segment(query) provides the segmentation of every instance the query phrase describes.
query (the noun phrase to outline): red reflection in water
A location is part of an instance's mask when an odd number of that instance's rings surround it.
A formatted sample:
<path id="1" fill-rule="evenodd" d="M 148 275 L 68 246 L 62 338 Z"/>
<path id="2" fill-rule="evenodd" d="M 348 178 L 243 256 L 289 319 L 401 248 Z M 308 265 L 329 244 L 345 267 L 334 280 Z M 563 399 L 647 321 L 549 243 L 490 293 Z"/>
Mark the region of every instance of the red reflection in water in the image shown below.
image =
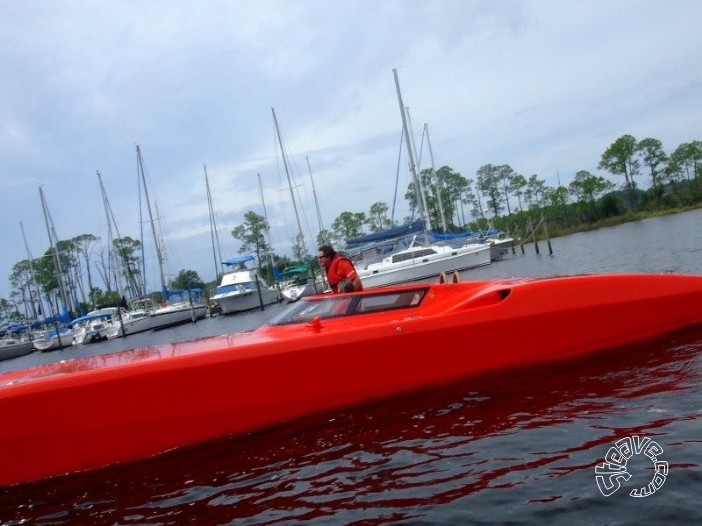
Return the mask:
<path id="1" fill-rule="evenodd" d="M 339 523 L 378 524 L 423 517 L 431 509 L 486 490 L 503 489 L 520 492 L 528 480 L 558 477 L 565 479 L 578 471 L 591 469 L 600 459 L 593 452 L 629 434 L 665 434 L 664 427 L 686 418 L 700 418 L 698 412 L 689 415 L 648 413 L 637 411 L 651 396 L 700 388 L 699 352 L 702 347 L 702 327 L 679 333 L 664 340 L 535 367 L 489 373 L 455 384 L 342 411 L 311 417 L 263 432 L 213 442 L 141 462 L 0 490 L 0 521 L 25 520 L 58 524 L 223 524 L 242 519 L 261 524 L 322 518 Z M 543 506 L 561 500 L 562 494 L 550 493 L 523 500 Z"/>

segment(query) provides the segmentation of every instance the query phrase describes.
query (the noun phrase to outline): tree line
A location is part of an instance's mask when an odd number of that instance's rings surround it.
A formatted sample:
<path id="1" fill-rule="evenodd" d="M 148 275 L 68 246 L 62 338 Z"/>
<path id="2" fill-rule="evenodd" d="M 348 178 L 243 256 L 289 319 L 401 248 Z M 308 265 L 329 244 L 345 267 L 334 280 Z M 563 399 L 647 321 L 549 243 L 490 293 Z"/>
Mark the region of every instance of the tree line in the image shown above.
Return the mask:
<path id="1" fill-rule="evenodd" d="M 390 207 L 384 202 L 373 203 L 366 212 L 343 211 L 331 223 L 331 230 L 323 230 L 316 235 L 317 245 L 342 243 L 346 240 L 411 222 L 417 216 L 420 205 L 424 208 L 428 228 L 435 231 L 456 233 L 496 228 L 518 236 L 528 231 L 528 225 L 543 219 L 549 221 L 555 232 L 565 232 L 583 225 L 592 225 L 604 219 L 640 211 L 668 210 L 698 204 L 702 201 L 699 174 L 702 157 L 702 140 L 681 144 L 670 154 L 666 153 L 660 140 L 649 137 L 639 141 L 630 135 L 624 135 L 612 143 L 601 156 L 598 168 L 615 177 L 623 178 L 621 186 L 601 175 L 579 170 L 568 185 L 549 186 L 537 173 L 526 176 L 517 172 L 509 165 L 486 164 L 478 169 L 473 178 L 467 178 L 447 165 L 436 170 L 424 169 L 418 174 L 417 189 L 414 182 L 410 182 L 403 198 L 411 204 L 412 215 L 393 224 L 389 216 Z M 265 275 L 265 263 L 271 259 L 275 265 L 293 264 L 314 259 L 304 248 L 299 233 L 292 242 L 293 260 L 275 254 L 267 241 L 266 234 L 269 226 L 263 216 L 250 211 L 245 214 L 244 222 L 233 230 L 232 235 L 242 243 L 240 253 L 255 253 Z M 648 180 L 651 186 L 646 190 L 641 189 Z"/>
<path id="2" fill-rule="evenodd" d="M 638 139 L 624 134 L 611 144 L 601 156 L 598 166 L 621 184 L 586 170 L 577 171 L 567 185 L 548 186 L 538 174 L 522 175 L 507 164 L 487 164 L 477 169 L 473 177 L 466 177 L 448 166 L 420 171 L 416 182 L 410 182 L 403 197 L 410 205 L 411 215 L 396 221 L 391 221 L 389 205 L 383 202 L 372 203 L 367 212 L 340 212 L 329 229 L 318 232 L 313 246 L 308 246 L 300 233 L 291 240 L 292 257 L 276 254 L 268 241 L 269 226 L 265 217 L 247 210 L 243 221 L 230 232 L 240 243 L 239 254 L 255 254 L 260 273 L 269 282 L 273 283 L 273 266 L 279 270 L 307 261 L 316 267 L 316 247 L 325 243 L 343 247 L 344 240 L 411 222 L 423 209 L 428 229 L 435 231 L 456 233 L 496 228 L 518 237 L 528 233 L 529 225 L 542 220 L 548 221 L 551 232 L 556 234 L 594 225 L 606 219 L 642 212 L 664 211 L 699 205 L 702 201 L 702 185 L 699 177 L 702 158 L 702 140 L 684 143 L 668 154 L 660 141 L 653 138 Z M 122 304 L 125 298 L 153 297 L 161 302 L 161 292 L 144 291 L 141 264 L 141 241 L 126 236 L 114 239 L 111 246 L 99 245 L 100 238 L 91 234 L 83 234 L 50 247 L 40 258 L 21 260 L 13 266 L 9 279 L 12 289 L 9 299 L 0 298 L 0 326 L 23 319 L 37 319 L 59 311 L 59 296 L 75 313 L 83 313 L 100 306 Z M 170 284 L 171 288 L 215 287 L 216 282 L 205 284 L 194 270 L 182 269 Z"/>

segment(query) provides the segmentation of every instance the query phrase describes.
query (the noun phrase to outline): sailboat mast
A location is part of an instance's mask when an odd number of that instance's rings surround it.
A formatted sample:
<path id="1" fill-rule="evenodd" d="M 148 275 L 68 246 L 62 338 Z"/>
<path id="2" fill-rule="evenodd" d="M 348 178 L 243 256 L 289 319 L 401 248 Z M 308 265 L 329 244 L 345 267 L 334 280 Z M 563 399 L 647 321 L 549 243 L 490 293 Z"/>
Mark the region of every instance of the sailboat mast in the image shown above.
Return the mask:
<path id="1" fill-rule="evenodd" d="M 316 210 L 319 228 L 319 230 L 321 233 L 324 229 L 322 220 L 322 216 L 320 210 L 313 178 L 308 156 L 306 156 L 306 159 L 312 187 L 313 196 L 315 203 Z"/>
<path id="2" fill-rule="evenodd" d="M 34 268 L 34 262 L 27 241 L 25 233 L 22 222 L 20 222 L 21 229 L 24 243 L 29 263 L 30 271 L 32 278 L 32 282 L 35 288 L 36 293 L 40 311 L 44 312 L 43 302 L 42 301 L 40 289 L 36 278 L 36 274 Z M 32 299 L 31 303 L 32 307 L 32 311 L 35 319 L 39 318 L 38 317 L 34 304 L 33 297 L 30 291 L 30 296 Z"/>
<path id="3" fill-rule="evenodd" d="M 50 245 L 53 255 L 54 266 L 59 287 L 60 292 L 66 309 L 67 311 L 72 308 L 68 298 L 58 251 L 58 240 L 50 216 L 44 194 L 43 189 L 39 186 L 40 197 L 42 205 L 47 232 L 49 239 Z"/>
<path id="4" fill-rule="evenodd" d="M 153 235 L 159 269 L 159 274 L 162 290 L 165 297 L 166 287 L 163 266 L 163 257 L 159 241 L 151 208 L 150 200 L 143 166 L 143 161 L 139 145 L 137 144 L 136 146 L 139 171 L 144 191 L 144 195 L 147 206 L 152 233 Z M 143 293 L 147 293 L 145 289 Z"/>
<path id="5" fill-rule="evenodd" d="M 215 267 L 215 279 L 219 279 L 222 256 L 221 250 L 218 237 L 216 221 L 214 213 L 213 203 L 212 201 L 206 165 L 203 165 L 204 169 L 209 214 L 212 244 L 213 248 L 213 255 Z"/>
<path id="6" fill-rule="evenodd" d="M 420 188 L 421 188 L 416 168 L 411 138 L 408 129 L 407 119 L 405 113 L 405 107 L 402 99 L 397 71 L 397 69 L 393 69 L 394 78 L 395 82 L 397 95 L 403 124 L 403 129 L 410 161 L 410 167 L 415 187 L 415 194 L 417 194 L 417 200 L 421 217 L 425 224 L 426 229 L 426 212 L 420 194 Z"/>
<path id="7" fill-rule="evenodd" d="M 274 108 L 271 108 L 275 125 L 277 136 L 281 150 L 281 154 L 289 186 L 290 193 L 294 209 L 303 252 L 305 254 L 308 252 L 305 244 L 303 231 L 301 225 L 295 199 L 289 170 L 283 145 L 278 122 Z"/>
<path id="8" fill-rule="evenodd" d="M 123 295 L 123 291 L 121 281 L 119 277 L 119 265 L 120 259 L 115 256 L 114 241 L 112 229 L 112 223 L 110 215 L 110 210 L 109 203 L 103 183 L 100 172 L 96 171 L 100 187 L 104 210 L 106 216 L 108 236 L 108 272 L 110 272 L 115 282 L 115 286 L 120 297 Z"/>
<path id="9" fill-rule="evenodd" d="M 425 229 L 427 225 L 430 227 L 432 226 L 430 221 L 428 204 L 426 198 L 426 191 L 425 191 L 420 172 L 418 175 L 418 183 L 419 185 L 418 190 L 425 213 L 426 218 Z M 418 156 L 414 139 L 414 134 L 412 132 L 410 138 L 411 140 L 412 150 L 415 160 L 417 166 L 419 166 L 419 156 Z M 408 107 L 405 108 L 407 118 L 408 128 L 411 132 L 412 126 L 410 113 Z"/>
<path id="10" fill-rule="evenodd" d="M 270 248 L 268 252 L 270 265 L 271 265 L 271 275 L 275 277 L 274 268 L 274 264 L 272 254 L 272 245 L 270 235 L 270 225 L 269 225 L 264 197 L 263 190 L 260 173 L 257 173 L 259 184 L 260 191 L 264 214 L 264 218 L 266 223 L 266 230 L 268 242 Z M 279 281 L 275 278 L 276 283 Z"/>
<path id="11" fill-rule="evenodd" d="M 436 189 L 437 195 L 436 197 L 438 202 L 442 225 L 444 234 L 448 231 L 442 200 L 442 185 L 437 175 L 430 139 L 427 122 L 424 126 L 427 139 L 427 144 L 429 149 L 431 165 L 432 175 Z"/>

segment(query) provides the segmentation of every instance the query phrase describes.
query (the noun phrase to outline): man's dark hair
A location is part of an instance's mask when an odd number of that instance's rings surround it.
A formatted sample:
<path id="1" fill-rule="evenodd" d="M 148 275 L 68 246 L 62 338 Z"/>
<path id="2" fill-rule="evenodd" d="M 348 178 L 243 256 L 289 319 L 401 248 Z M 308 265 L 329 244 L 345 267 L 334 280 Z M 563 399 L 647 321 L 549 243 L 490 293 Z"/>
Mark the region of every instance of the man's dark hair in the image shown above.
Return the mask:
<path id="1" fill-rule="evenodd" d="M 335 250 L 330 246 L 328 245 L 323 245 L 318 248 L 318 252 L 321 252 L 322 254 L 330 259 L 334 259 L 333 258 L 336 254 Z"/>

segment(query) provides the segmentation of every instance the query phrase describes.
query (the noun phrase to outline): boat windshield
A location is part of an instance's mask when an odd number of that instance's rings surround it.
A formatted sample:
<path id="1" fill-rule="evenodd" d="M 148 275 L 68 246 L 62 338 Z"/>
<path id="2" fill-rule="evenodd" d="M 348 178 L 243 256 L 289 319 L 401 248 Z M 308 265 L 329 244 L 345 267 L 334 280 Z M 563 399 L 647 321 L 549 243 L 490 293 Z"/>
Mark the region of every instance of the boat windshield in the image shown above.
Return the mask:
<path id="1" fill-rule="evenodd" d="M 315 318 L 325 319 L 381 312 L 402 309 L 415 308 L 422 304 L 429 287 L 422 288 L 404 289 L 400 291 L 380 291 L 373 293 L 333 295 L 329 294 L 321 297 L 305 298 L 291 305 L 284 311 L 272 319 L 268 324 L 273 326 L 308 322 Z"/>

